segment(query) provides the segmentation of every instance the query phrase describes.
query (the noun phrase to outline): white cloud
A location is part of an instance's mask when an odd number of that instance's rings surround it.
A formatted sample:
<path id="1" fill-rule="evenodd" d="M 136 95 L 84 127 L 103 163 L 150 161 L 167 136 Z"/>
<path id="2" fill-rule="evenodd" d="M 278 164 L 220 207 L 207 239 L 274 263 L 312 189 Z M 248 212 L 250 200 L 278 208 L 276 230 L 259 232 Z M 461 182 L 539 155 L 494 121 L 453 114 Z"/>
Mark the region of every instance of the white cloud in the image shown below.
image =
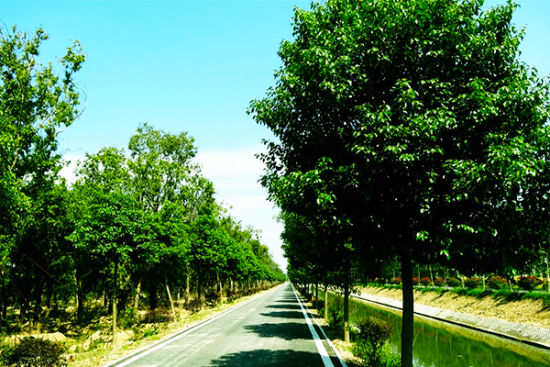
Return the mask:
<path id="1" fill-rule="evenodd" d="M 261 146 L 254 149 L 231 151 L 207 151 L 198 153 L 197 160 L 202 168 L 203 174 L 213 182 L 216 190 L 216 199 L 230 209 L 230 213 L 245 225 L 250 225 L 262 232 L 262 242 L 268 246 L 274 259 L 282 268 L 286 271 L 286 260 L 283 256 L 280 235 L 283 226 L 275 220 L 279 212 L 267 198 L 267 193 L 258 181 L 263 172 L 263 163 L 253 156 L 257 153 L 264 150 Z"/>
<path id="2" fill-rule="evenodd" d="M 59 171 L 60 176 L 65 178 L 68 185 L 71 186 L 76 180 L 76 176 L 75 169 L 76 171 L 78 161 L 82 161 L 85 157 L 81 154 L 66 154 L 62 157 L 65 162 L 64 167 Z"/>

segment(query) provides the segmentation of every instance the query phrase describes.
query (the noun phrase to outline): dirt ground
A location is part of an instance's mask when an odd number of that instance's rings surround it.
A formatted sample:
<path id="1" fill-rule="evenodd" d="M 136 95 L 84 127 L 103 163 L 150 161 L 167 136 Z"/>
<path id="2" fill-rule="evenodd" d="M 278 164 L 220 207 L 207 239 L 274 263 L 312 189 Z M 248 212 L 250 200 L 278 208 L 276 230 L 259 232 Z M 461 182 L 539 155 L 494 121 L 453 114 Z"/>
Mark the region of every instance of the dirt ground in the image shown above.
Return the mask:
<path id="1" fill-rule="evenodd" d="M 502 299 L 495 299 L 491 296 L 478 299 L 474 297 L 466 296 L 462 296 L 449 292 L 441 294 L 434 292 L 424 292 L 414 291 L 414 298 L 415 303 L 479 316 L 502 319 L 508 321 L 533 325 L 550 328 L 550 310 L 545 308 L 542 300 L 524 300 L 508 302 Z M 359 289 L 362 294 L 370 294 L 383 297 L 400 300 L 402 299 L 402 292 L 398 289 L 388 289 L 373 287 L 364 287 Z"/>

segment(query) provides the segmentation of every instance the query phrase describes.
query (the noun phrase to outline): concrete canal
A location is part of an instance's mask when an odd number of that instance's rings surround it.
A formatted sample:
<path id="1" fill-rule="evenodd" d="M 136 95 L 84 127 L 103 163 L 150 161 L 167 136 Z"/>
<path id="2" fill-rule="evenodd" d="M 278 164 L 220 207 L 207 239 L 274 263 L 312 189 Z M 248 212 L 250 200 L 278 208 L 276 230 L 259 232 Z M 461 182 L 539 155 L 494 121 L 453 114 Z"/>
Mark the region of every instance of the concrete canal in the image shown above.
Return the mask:
<path id="1" fill-rule="evenodd" d="M 550 367 L 550 350 L 536 347 L 516 341 L 463 327 L 415 315 L 414 364 L 417 367 Z M 354 299 L 350 303 L 350 324 L 357 325 L 361 320 L 371 316 L 387 321 L 395 326 L 390 340 L 392 347 L 397 353 L 400 349 L 401 311 Z M 337 305 L 340 309 L 344 306 L 342 298 L 329 292 L 329 304 Z M 323 299 L 322 292 L 320 292 L 321 299 Z"/>

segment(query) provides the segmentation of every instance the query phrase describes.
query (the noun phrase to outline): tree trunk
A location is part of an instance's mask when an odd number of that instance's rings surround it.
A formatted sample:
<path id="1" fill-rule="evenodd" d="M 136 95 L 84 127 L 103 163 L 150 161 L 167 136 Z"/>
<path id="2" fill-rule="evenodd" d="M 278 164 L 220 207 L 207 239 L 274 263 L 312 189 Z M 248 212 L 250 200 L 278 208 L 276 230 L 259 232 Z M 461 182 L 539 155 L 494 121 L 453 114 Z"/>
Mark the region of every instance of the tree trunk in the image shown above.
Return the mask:
<path id="1" fill-rule="evenodd" d="M 177 321 L 177 318 L 173 300 L 171 294 L 169 286 L 167 282 L 165 280 L 165 284 L 169 302 L 171 307 L 172 313 L 172 314 L 174 321 Z"/>
<path id="2" fill-rule="evenodd" d="M 328 323 L 328 286 L 326 282 L 324 285 L 324 318 Z"/>
<path id="3" fill-rule="evenodd" d="M 141 291 L 142 282 L 141 279 L 139 279 L 138 284 L 136 288 L 136 292 L 134 302 L 134 310 L 137 314 L 139 307 L 139 302 Z"/>
<path id="4" fill-rule="evenodd" d="M 217 285 L 219 292 L 219 299 L 221 304 L 223 304 L 223 286 L 221 282 L 219 272 L 216 273 L 217 279 Z"/>
<path id="5" fill-rule="evenodd" d="M 345 343 L 350 343 L 349 322 L 349 306 L 350 290 L 350 286 L 348 278 L 348 276 L 346 276 L 346 278 L 344 286 L 344 339 Z"/>
<path id="6" fill-rule="evenodd" d="M 82 282 L 79 278 L 76 283 L 76 290 L 77 310 L 77 319 L 79 322 L 82 321 L 84 313 L 84 295 L 82 289 Z"/>
<path id="7" fill-rule="evenodd" d="M 197 272 L 197 298 L 202 304 L 202 286 L 201 281 L 200 272 L 201 271 Z"/>
<path id="8" fill-rule="evenodd" d="M 190 298 L 190 276 L 189 271 L 187 271 L 186 278 L 186 287 L 185 291 L 186 303 L 188 303 Z"/>
<path id="9" fill-rule="evenodd" d="M 149 306 L 152 311 L 158 307 L 157 285 L 156 281 L 152 281 L 149 286 Z"/>
<path id="10" fill-rule="evenodd" d="M 317 281 L 315 284 L 315 296 L 316 302 L 319 298 L 318 291 L 318 285 L 319 285 Z"/>
<path id="11" fill-rule="evenodd" d="M 112 342 L 113 346 L 116 346 L 117 342 L 117 279 L 118 273 L 117 275 L 118 267 L 118 262 L 115 261 L 114 265 L 113 280 L 112 302 L 112 319 L 113 337 Z"/>
<path id="12" fill-rule="evenodd" d="M 412 367 L 413 346 L 414 328 L 414 302 L 412 276 L 412 264 L 410 254 L 405 250 L 401 257 L 403 294 L 403 302 L 401 344 L 401 367 Z"/>

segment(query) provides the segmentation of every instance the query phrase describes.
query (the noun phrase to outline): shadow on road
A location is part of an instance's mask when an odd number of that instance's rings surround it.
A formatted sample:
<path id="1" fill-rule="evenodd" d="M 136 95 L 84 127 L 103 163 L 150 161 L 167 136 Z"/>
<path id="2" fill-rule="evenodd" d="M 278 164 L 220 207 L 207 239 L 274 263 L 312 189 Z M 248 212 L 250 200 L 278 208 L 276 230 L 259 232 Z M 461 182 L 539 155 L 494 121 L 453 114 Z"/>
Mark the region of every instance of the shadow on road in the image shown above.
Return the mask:
<path id="1" fill-rule="evenodd" d="M 300 311 L 294 311 L 288 310 L 290 311 L 274 311 L 267 313 L 262 313 L 259 315 L 270 317 L 274 317 L 288 319 L 303 319 L 304 317 L 302 312 Z"/>
<path id="2" fill-rule="evenodd" d="M 305 323 L 289 322 L 284 323 L 267 323 L 251 325 L 247 325 L 244 327 L 247 332 L 254 333 L 262 337 L 278 337 L 286 340 L 303 339 L 311 339 L 311 335 Z"/>
<path id="3" fill-rule="evenodd" d="M 280 304 L 270 305 L 266 307 L 268 308 L 287 309 L 300 309 L 300 307 L 298 304 L 294 303 L 294 304 L 289 303 L 287 304 Z"/>
<path id="4" fill-rule="evenodd" d="M 256 367 L 263 366 L 289 366 L 312 367 L 320 367 L 324 365 L 318 353 L 288 350 L 277 350 L 273 351 L 264 349 L 258 350 L 246 351 L 224 355 L 218 359 L 210 362 L 209 366 L 235 367 L 252 366 Z"/>

